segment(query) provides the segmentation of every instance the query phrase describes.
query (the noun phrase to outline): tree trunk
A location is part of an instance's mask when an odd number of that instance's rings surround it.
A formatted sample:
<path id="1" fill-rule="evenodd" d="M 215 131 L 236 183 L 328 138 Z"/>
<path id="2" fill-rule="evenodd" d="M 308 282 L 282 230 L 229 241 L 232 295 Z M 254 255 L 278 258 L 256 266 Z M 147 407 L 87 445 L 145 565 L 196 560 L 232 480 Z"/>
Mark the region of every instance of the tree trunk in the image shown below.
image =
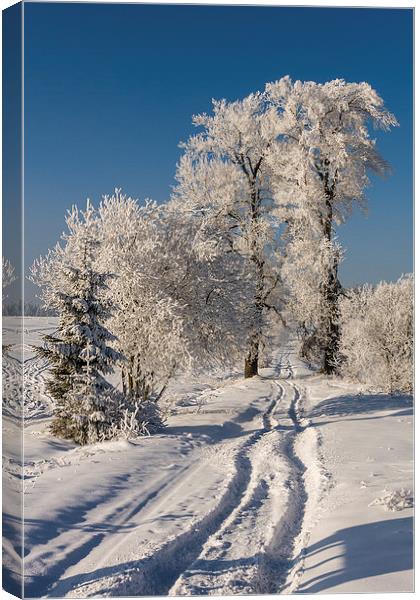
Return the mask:
<path id="1" fill-rule="evenodd" d="M 253 322 L 254 331 L 250 337 L 248 352 L 245 359 L 244 376 L 246 378 L 252 377 L 258 374 L 258 365 L 260 348 L 260 344 L 262 333 L 263 303 L 264 281 L 264 263 L 256 255 L 253 261 L 257 266 L 257 286 L 254 301 L 254 324 Z"/>
<path id="2" fill-rule="evenodd" d="M 326 317 L 324 327 L 325 344 L 322 370 L 325 374 L 336 374 L 339 364 L 340 326 L 339 321 L 339 308 L 340 286 L 338 278 L 338 265 L 336 260 L 333 267 L 328 275 L 328 282 L 325 291 Z"/>
<path id="3" fill-rule="evenodd" d="M 258 374 L 259 345 L 259 336 L 254 336 L 253 340 L 251 340 L 249 351 L 245 359 L 244 370 L 244 378 L 250 378 Z"/>
<path id="4" fill-rule="evenodd" d="M 326 374 L 333 374 L 337 372 L 339 364 L 340 329 L 339 318 L 339 302 L 341 286 L 338 279 L 338 257 L 335 257 L 327 276 L 327 282 L 324 289 L 324 297 L 326 312 L 326 316 L 322 333 L 324 337 L 324 348 L 322 368 L 322 372 Z M 328 174 L 324 180 L 324 188 L 326 203 L 326 217 L 324 223 L 324 234 L 328 242 L 331 243 L 333 230 L 333 205 L 335 197 L 335 180 L 330 186 Z M 325 160 L 327 166 L 330 163 Z"/>
<path id="5" fill-rule="evenodd" d="M 250 252 L 250 258 L 256 269 L 256 289 L 253 303 L 253 307 L 255 312 L 255 321 L 253 325 L 254 332 L 251 334 L 248 348 L 248 352 L 245 358 L 244 371 L 244 377 L 248 378 L 258 375 L 258 364 L 261 334 L 262 334 L 262 316 L 264 304 L 263 296 L 264 292 L 264 253 L 261 240 L 257 238 L 255 232 L 251 236 Z M 245 174 L 248 180 L 250 195 L 249 202 L 251 223 L 255 226 L 260 222 L 262 217 L 261 210 L 261 201 L 260 190 L 258 180 L 258 173 L 262 163 L 263 158 L 262 155 L 253 167 L 250 162 L 246 165 L 244 158 L 239 163 Z"/>
<path id="6" fill-rule="evenodd" d="M 124 368 L 122 368 L 121 373 L 122 387 L 123 395 L 126 396 L 127 394 L 127 389 L 126 376 L 126 372 Z"/>
<path id="7" fill-rule="evenodd" d="M 132 396 L 133 398 L 134 388 L 133 370 L 134 362 L 134 357 L 130 357 L 129 364 L 127 371 L 127 380 L 128 392 L 131 398 Z"/>

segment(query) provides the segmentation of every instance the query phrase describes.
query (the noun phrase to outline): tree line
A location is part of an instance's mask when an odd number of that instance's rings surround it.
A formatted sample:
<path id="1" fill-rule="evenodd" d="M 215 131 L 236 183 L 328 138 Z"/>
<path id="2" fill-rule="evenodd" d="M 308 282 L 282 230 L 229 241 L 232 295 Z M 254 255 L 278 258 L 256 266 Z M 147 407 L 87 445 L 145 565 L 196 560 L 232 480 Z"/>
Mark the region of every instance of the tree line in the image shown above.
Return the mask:
<path id="1" fill-rule="evenodd" d="M 267 334 L 276 319 L 282 327 L 290 320 L 296 327 L 301 343 L 301 355 L 327 375 L 338 374 L 352 360 L 349 352 L 350 306 L 369 291 L 348 294 L 340 285 L 339 270 L 342 254 L 336 227 L 349 218 L 355 206 L 366 206 L 365 190 L 372 174 L 384 175 L 390 170 L 371 135 L 373 126 L 387 131 L 398 123 L 369 84 L 336 80 L 324 83 L 294 81 L 286 76 L 239 101 L 213 101 L 213 111 L 192 118 L 198 132 L 181 145 L 183 152 L 176 169 L 176 184 L 168 201 L 161 205 L 149 200 L 139 203 L 118 189 L 95 208 L 89 203 L 84 211 L 74 206 L 67 216 L 67 232 L 53 250 L 33 263 L 31 280 L 41 287 L 44 306 L 60 315 L 55 335 L 47 336 L 41 352 L 52 364 L 49 392 L 58 403 L 52 432 L 85 443 L 129 432 L 151 432 L 163 425 L 158 403 L 174 373 L 196 367 L 205 368 L 243 360 L 245 378 L 257 375 Z M 105 378 L 118 367 L 121 374 L 120 392 Z"/>

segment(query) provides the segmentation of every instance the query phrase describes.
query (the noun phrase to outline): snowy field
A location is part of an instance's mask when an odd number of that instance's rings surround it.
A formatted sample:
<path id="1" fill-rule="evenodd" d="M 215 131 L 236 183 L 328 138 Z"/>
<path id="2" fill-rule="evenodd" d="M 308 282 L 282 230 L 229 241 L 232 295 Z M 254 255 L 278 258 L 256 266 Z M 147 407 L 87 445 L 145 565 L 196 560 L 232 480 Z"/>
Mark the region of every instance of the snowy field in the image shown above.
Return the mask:
<path id="1" fill-rule="evenodd" d="M 26 426 L 24 431 L 25 551 L 25 595 L 59 597 L 280 593 L 388 592 L 413 590 L 412 552 L 413 486 L 413 413 L 411 397 L 364 394 L 360 386 L 312 373 L 297 359 L 293 337 L 275 343 L 268 366 L 259 377 L 243 380 L 238 373 L 211 379 L 178 379 L 167 392 L 167 428 L 160 434 L 131 441 L 118 441 L 82 447 L 50 437 L 48 427 L 52 406 L 43 389 L 48 366 L 34 355 L 31 345 L 39 344 L 42 334 L 54 328 L 54 318 L 29 318 L 25 320 L 26 342 L 24 353 Z M 11 345 L 3 366 L 5 392 L 3 429 L 5 461 L 4 516 L 4 560 L 13 570 L 20 538 L 19 521 L 19 409 L 16 380 L 19 367 L 16 340 L 19 335 L 19 320 L 7 319 L 3 343 Z"/>

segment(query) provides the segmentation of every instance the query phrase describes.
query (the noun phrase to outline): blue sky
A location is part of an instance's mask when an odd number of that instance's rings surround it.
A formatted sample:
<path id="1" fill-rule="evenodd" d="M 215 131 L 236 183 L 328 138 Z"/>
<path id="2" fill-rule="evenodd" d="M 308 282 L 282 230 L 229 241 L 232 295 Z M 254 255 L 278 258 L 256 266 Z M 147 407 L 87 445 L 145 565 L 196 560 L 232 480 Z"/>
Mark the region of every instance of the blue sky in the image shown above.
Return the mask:
<path id="1" fill-rule="evenodd" d="M 211 109 L 211 98 L 237 99 L 288 73 L 295 79 L 323 81 L 341 77 L 349 81 L 367 81 L 378 91 L 400 122 L 400 127 L 387 134 L 375 132 L 381 152 L 392 165 L 394 174 L 384 181 L 375 178 L 367 193 L 370 207 L 368 218 L 356 213 L 338 232 L 347 254 L 340 273 L 343 284 L 394 278 L 412 269 L 412 11 L 401 9 L 341 9 L 262 7 L 171 6 L 25 3 L 25 153 L 26 263 L 53 246 L 64 227 L 64 211 L 74 203 L 83 204 L 88 196 L 95 202 L 118 186 L 134 197 L 165 201 L 169 196 L 180 151 L 177 144 L 192 132 L 191 115 Z"/>

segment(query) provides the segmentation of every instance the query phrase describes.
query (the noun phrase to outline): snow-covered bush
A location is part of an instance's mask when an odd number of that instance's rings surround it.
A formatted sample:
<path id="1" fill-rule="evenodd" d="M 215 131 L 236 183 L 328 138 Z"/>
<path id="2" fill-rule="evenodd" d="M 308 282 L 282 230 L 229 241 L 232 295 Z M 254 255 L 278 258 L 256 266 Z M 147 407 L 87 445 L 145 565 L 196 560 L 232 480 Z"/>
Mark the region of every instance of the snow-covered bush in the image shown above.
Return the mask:
<path id="1" fill-rule="evenodd" d="M 383 506 L 386 510 L 394 512 L 403 510 L 413 508 L 414 504 L 414 495 L 411 489 L 402 488 L 402 489 L 392 491 L 384 490 L 384 495 L 373 500 L 368 506 Z"/>
<path id="2" fill-rule="evenodd" d="M 131 438 L 133 437 L 152 434 L 162 429 L 164 422 L 159 404 L 153 400 L 133 400 L 124 395 L 120 394 L 120 401 L 118 404 L 118 409 L 112 424 L 111 433 L 110 438 Z"/>
<path id="3" fill-rule="evenodd" d="M 341 343 L 340 350 L 344 360 L 341 369 L 342 374 L 367 384 L 377 390 L 389 393 L 398 392 L 412 393 L 413 387 L 413 278 L 409 275 L 401 277 L 396 283 L 381 283 L 375 287 L 368 285 L 347 292 L 341 303 Z"/>

